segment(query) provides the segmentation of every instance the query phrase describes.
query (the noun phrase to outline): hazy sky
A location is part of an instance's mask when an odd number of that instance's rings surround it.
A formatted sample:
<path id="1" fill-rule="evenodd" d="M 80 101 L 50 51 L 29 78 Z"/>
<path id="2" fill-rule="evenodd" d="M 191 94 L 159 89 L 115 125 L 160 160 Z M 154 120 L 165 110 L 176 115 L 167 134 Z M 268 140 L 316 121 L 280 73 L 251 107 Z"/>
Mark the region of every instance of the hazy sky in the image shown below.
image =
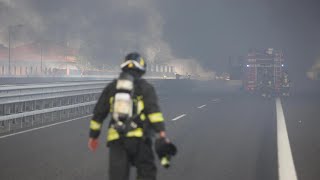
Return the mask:
<path id="1" fill-rule="evenodd" d="M 0 0 L 0 43 L 7 44 L 7 38 L 6 33 L 8 25 L 23 24 L 16 30 L 14 39 L 17 44 L 42 39 L 54 40 L 58 42 L 68 42 L 73 46 L 91 46 L 99 61 L 114 61 L 122 58 L 123 53 L 133 50 L 138 50 L 144 52 L 150 60 L 194 59 L 208 69 L 225 69 L 229 56 L 238 56 L 245 55 L 250 47 L 261 49 L 271 47 L 284 50 L 289 67 L 293 73 L 302 74 L 320 57 L 320 1 L 316 0 L 89 0 Z"/>
<path id="2" fill-rule="evenodd" d="M 305 68 L 314 62 L 317 57 L 320 57 L 320 1 L 296 0 L 218 0 L 212 1 L 176 0 L 172 4 L 170 0 L 165 0 L 160 7 L 166 20 L 165 29 L 165 38 L 178 55 L 185 55 L 195 57 L 210 66 L 223 66 L 229 55 L 236 56 L 245 54 L 249 48 L 256 48 L 261 49 L 271 47 L 281 49 L 285 51 L 288 63 L 296 70 L 300 65 Z"/>

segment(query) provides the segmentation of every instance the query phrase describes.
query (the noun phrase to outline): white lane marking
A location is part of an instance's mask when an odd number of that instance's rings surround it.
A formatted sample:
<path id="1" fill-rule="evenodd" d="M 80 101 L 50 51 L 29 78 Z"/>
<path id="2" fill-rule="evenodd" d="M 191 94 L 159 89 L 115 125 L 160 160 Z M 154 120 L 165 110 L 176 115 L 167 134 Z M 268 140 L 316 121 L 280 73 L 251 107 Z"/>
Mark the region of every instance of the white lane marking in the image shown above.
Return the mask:
<path id="1" fill-rule="evenodd" d="M 277 98 L 276 101 L 277 121 L 277 136 L 278 156 L 278 169 L 279 180 L 297 180 L 297 176 L 295 166 L 293 160 L 292 152 L 290 146 L 287 129 L 286 126 L 285 119 L 281 102 L 280 98 Z"/>
<path id="2" fill-rule="evenodd" d="M 202 105 L 198 107 L 196 107 L 200 109 L 206 106 L 206 104 L 204 105 Z"/>
<path id="3" fill-rule="evenodd" d="M 78 120 L 85 118 L 92 117 L 92 115 L 87 115 L 89 116 L 85 116 L 69 120 L 61 122 L 56 123 L 43 126 L 31 129 L 25 130 L 26 131 L 21 131 L 16 133 L 8 134 L 9 135 L 0 136 L 0 139 L 6 138 L 8 137 L 17 135 L 22 134 L 33 131 L 41 129 L 50 127 L 55 126 L 57 125 L 66 123 Z"/>
<path id="4" fill-rule="evenodd" d="M 212 102 L 219 102 L 221 100 L 218 98 L 214 99 L 212 99 Z"/>
<path id="5" fill-rule="evenodd" d="M 171 120 L 174 121 L 175 121 L 185 116 L 186 116 L 186 114 L 182 114 L 182 115 L 176 117 Z"/>
<path id="6" fill-rule="evenodd" d="M 160 101 L 169 99 L 166 97 L 163 98 L 159 98 Z"/>

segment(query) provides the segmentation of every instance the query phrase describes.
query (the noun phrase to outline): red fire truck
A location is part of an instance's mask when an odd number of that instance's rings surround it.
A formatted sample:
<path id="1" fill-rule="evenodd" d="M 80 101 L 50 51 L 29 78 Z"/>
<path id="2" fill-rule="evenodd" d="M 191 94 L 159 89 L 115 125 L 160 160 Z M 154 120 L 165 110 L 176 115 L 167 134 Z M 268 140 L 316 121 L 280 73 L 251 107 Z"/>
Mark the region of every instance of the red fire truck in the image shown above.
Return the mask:
<path id="1" fill-rule="evenodd" d="M 263 52 L 260 52 L 256 50 L 249 52 L 246 59 L 245 58 L 244 77 L 243 84 L 245 89 L 249 92 L 257 93 L 261 93 L 262 96 L 282 95 L 289 96 L 289 85 L 288 78 L 287 74 L 285 70 L 284 57 L 282 51 L 277 51 L 271 48 L 270 48 Z"/>

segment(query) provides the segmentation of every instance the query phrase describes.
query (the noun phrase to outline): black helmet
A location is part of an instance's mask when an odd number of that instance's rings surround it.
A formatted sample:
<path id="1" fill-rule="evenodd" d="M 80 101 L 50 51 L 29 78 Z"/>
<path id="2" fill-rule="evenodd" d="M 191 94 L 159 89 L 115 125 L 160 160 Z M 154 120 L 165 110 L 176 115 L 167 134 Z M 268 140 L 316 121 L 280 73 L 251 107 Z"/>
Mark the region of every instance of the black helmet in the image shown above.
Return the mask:
<path id="1" fill-rule="evenodd" d="M 127 54 L 125 58 L 124 63 L 121 64 L 121 69 L 124 71 L 130 70 L 134 70 L 142 73 L 142 74 L 146 72 L 146 63 L 145 61 L 140 54 L 136 52 L 132 52 L 132 53 Z"/>

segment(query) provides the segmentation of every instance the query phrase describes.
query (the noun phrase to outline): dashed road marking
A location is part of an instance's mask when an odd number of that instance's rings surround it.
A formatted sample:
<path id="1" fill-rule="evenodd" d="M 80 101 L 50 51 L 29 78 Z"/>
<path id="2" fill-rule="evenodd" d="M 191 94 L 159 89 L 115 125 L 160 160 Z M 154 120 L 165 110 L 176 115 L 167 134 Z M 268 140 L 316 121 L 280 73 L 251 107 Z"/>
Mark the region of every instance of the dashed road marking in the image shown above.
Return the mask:
<path id="1" fill-rule="evenodd" d="M 164 97 L 163 98 L 159 98 L 160 101 L 166 100 L 170 98 Z"/>
<path id="2" fill-rule="evenodd" d="M 182 114 L 182 115 L 176 117 L 171 120 L 174 121 L 175 121 L 182 118 L 182 117 L 186 116 L 186 114 Z"/>
<path id="3" fill-rule="evenodd" d="M 10 134 L 2 136 L 0 136 L 0 139 L 6 138 L 8 137 L 17 135 L 22 134 L 29 132 L 31 132 L 37 130 L 46 128 L 54 126 L 61 124 L 62 124 L 78 120 L 85 118 L 92 117 L 92 115 L 87 115 L 89 116 L 85 116 L 69 120 L 61 122 L 56 123 L 43 126 L 35 128 L 30 129 L 23 131 L 22 131 L 15 133 Z"/>
<path id="4" fill-rule="evenodd" d="M 210 100 L 213 102 L 219 102 L 221 100 L 218 98 Z"/>
<path id="5" fill-rule="evenodd" d="M 277 121 L 277 136 L 278 156 L 278 169 L 279 180 L 298 180 L 297 175 L 295 167 L 293 160 L 292 151 L 291 151 L 289 139 L 285 121 L 285 119 L 281 102 L 280 98 L 277 98 L 276 101 Z"/>
<path id="6" fill-rule="evenodd" d="M 196 107 L 200 109 L 206 106 L 206 104 L 204 105 L 202 105 L 198 107 Z"/>

